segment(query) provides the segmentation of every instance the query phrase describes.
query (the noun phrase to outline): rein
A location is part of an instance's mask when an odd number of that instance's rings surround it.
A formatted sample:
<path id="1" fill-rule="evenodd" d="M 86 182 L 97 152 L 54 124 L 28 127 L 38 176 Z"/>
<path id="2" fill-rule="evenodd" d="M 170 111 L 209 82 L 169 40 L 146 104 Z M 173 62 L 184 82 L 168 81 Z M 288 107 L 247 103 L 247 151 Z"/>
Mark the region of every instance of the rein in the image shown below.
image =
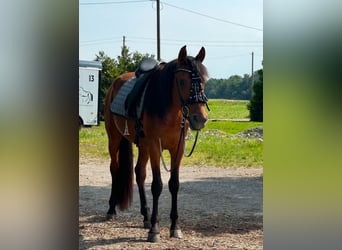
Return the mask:
<path id="1" fill-rule="evenodd" d="M 191 74 L 191 78 L 192 80 L 191 84 L 190 95 L 188 99 L 186 100 L 183 99 L 181 94 L 178 80 L 176 79 L 179 98 L 180 99 L 182 115 L 183 115 L 181 123 L 181 132 L 178 143 L 176 156 L 175 157 L 175 161 L 178 157 L 178 156 L 182 139 L 183 137 L 185 140 L 185 125 L 186 119 L 189 119 L 189 109 L 187 105 L 193 103 L 202 103 L 206 104 L 207 109 L 210 110 L 207 103 L 208 99 L 202 91 L 203 90 L 202 85 L 201 79 L 196 72 L 188 69 L 183 68 L 179 68 L 174 71 L 176 72 L 183 71 Z M 191 150 L 189 154 L 185 154 L 185 145 L 184 148 L 183 155 L 186 157 L 190 157 L 194 151 L 197 141 L 199 132 L 197 129 L 194 143 Z M 161 140 L 159 137 L 159 145 L 161 158 L 163 165 L 164 169 L 168 172 L 172 170 L 167 169 L 164 158 L 162 152 L 163 150 L 161 144 Z"/>
<path id="2" fill-rule="evenodd" d="M 177 153 L 175 159 L 177 159 L 180 147 L 180 144 L 185 134 L 185 117 L 183 116 L 181 124 L 181 134 L 179 138 L 177 149 Z M 195 147 L 196 146 L 199 132 L 197 129 L 196 133 L 195 140 L 191 150 L 189 154 L 186 154 L 185 151 L 185 146 L 184 148 L 183 155 L 186 157 L 190 157 L 194 151 Z M 170 170 L 166 167 L 166 164 L 162 153 L 163 151 L 161 144 L 161 140 L 159 137 L 159 144 L 160 154 L 164 169 L 168 172 L 172 171 Z"/>
<path id="3" fill-rule="evenodd" d="M 184 137 L 185 133 L 185 118 L 183 117 L 181 124 L 181 129 L 182 127 L 181 134 L 179 140 L 177 149 L 177 153 L 175 159 L 177 159 L 179 150 L 182 137 Z M 189 154 L 186 154 L 185 151 L 185 146 L 184 149 L 183 155 L 186 157 L 190 157 L 192 154 L 194 150 L 197 143 L 197 141 L 199 132 L 197 129 L 196 133 L 195 140 L 191 150 Z"/>

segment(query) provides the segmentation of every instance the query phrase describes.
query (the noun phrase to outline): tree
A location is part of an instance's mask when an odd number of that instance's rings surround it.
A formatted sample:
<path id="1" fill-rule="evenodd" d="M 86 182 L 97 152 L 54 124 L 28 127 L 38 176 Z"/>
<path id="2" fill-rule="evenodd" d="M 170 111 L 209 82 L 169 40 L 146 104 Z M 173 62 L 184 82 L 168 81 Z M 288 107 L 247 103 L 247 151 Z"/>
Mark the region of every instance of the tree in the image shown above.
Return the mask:
<path id="1" fill-rule="evenodd" d="M 251 121 L 257 121 L 262 122 L 263 120 L 263 70 L 261 69 L 257 71 L 254 87 L 253 85 L 253 94 L 249 104 L 247 106 L 250 112 L 250 117 Z"/>
<path id="2" fill-rule="evenodd" d="M 100 119 L 103 120 L 104 108 L 104 101 L 106 92 L 113 80 L 118 74 L 116 65 L 116 61 L 105 54 L 104 51 L 100 51 L 98 55 L 96 55 L 95 61 L 98 61 L 102 63 L 102 68 L 100 80 L 99 99 L 99 103 L 100 103 L 99 107 Z"/>
<path id="3" fill-rule="evenodd" d="M 243 76 L 235 75 L 231 76 L 227 79 L 215 79 L 213 78 L 209 79 L 206 85 L 205 91 L 209 99 L 210 98 L 221 98 L 226 99 L 245 100 L 249 100 L 251 97 L 251 80 L 248 74 L 246 74 Z"/>

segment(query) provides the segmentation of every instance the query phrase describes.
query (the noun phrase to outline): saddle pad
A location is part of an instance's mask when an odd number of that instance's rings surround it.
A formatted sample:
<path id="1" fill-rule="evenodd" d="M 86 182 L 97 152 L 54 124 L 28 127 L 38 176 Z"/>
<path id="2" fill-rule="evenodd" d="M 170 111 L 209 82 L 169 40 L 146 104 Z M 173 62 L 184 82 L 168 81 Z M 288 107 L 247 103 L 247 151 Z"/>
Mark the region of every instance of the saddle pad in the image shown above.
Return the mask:
<path id="1" fill-rule="evenodd" d="M 138 79 L 134 77 L 129 80 L 125 82 L 118 92 L 116 96 L 114 97 L 110 107 L 111 112 L 115 114 L 130 118 L 128 111 L 125 106 L 125 102 L 128 95 L 130 93 L 134 86 L 137 80 Z M 146 87 L 145 87 L 141 98 L 139 103 L 136 108 L 136 113 L 139 119 L 141 118 L 143 107 L 144 98 L 146 89 Z"/>

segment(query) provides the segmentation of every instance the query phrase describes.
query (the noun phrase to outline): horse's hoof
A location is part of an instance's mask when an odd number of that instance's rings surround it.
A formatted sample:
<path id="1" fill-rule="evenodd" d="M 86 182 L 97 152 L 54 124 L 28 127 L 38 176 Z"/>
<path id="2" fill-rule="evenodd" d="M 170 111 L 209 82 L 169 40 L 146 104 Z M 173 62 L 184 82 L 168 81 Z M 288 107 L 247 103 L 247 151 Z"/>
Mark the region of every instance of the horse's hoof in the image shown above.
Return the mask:
<path id="1" fill-rule="evenodd" d="M 182 239 L 183 237 L 183 235 L 180 229 L 175 229 L 177 230 L 170 230 L 170 237 L 172 237 Z"/>
<path id="2" fill-rule="evenodd" d="M 157 243 L 155 242 L 160 242 L 160 234 L 158 233 L 150 233 L 149 231 L 148 236 L 148 237 L 147 241 L 150 242 Z"/>
<path id="3" fill-rule="evenodd" d="M 150 229 L 151 227 L 151 223 L 148 219 L 147 221 L 144 221 L 144 228 L 146 229 Z"/>
<path id="4" fill-rule="evenodd" d="M 106 220 L 109 221 L 110 221 L 114 220 L 115 216 L 115 214 L 107 214 L 106 216 Z"/>

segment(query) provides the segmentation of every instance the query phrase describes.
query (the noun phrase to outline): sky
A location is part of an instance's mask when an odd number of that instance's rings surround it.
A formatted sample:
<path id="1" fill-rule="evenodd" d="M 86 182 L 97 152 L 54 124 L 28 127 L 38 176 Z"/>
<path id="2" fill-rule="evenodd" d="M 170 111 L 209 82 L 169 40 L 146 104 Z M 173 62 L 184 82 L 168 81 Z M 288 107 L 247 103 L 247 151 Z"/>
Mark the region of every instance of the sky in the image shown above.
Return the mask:
<path id="1" fill-rule="evenodd" d="M 238 75 L 251 74 L 252 68 L 252 51 L 254 55 L 254 70 L 262 68 L 263 52 L 263 0 L 160 0 L 160 21 L 161 59 L 167 62 L 177 58 L 180 48 L 186 44 L 188 55 L 196 56 L 202 46 L 206 49 L 206 57 L 202 63 L 208 68 L 210 78 L 228 78 L 232 75 Z M 120 54 L 123 43 L 123 36 L 125 36 L 125 44 L 131 52 L 137 51 L 142 54 L 148 53 L 157 56 L 157 26 L 156 1 L 142 0 L 79 0 L 79 60 L 94 60 L 96 54 L 100 51 L 104 51 L 108 56 L 115 58 Z"/>

